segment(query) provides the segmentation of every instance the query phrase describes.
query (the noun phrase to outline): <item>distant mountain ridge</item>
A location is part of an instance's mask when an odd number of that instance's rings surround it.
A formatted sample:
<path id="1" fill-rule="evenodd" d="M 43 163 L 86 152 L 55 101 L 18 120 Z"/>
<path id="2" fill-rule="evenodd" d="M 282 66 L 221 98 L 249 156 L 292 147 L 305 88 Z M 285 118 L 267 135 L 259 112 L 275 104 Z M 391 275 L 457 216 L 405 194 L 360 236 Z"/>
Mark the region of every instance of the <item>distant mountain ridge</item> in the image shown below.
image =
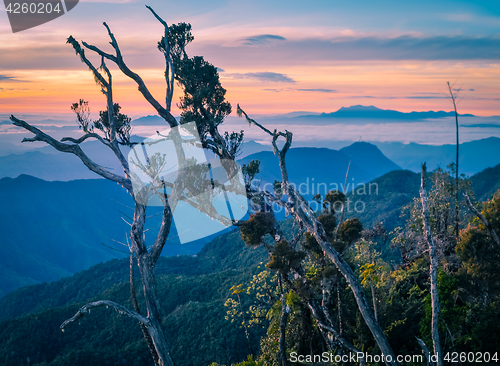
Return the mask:
<path id="1" fill-rule="evenodd" d="M 0 240 L 3 244 L 0 248 L 0 277 L 4 280 L 0 285 L 0 296 L 17 287 L 42 281 L 49 281 L 70 275 L 93 264 L 126 255 L 106 246 L 128 252 L 128 248 L 122 246 L 114 241 L 124 242 L 129 228 L 120 217 L 133 214 L 124 206 L 133 207 L 133 201 L 123 188 L 112 182 L 102 179 L 59 181 L 47 181 L 26 175 L 21 175 L 16 178 L 0 178 L 0 199 L 6 208 L 0 211 Z M 376 146 L 366 143 L 356 143 L 339 151 L 322 148 L 293 148 L 289 150 L 287 158 L 290 179 L 308 200 L 317 193 L 325 195 L 330 189 L 351 190 L 354 184 L 369 181 L 399 167 L 383 155 Z M 26 153 L 28 157 L 38 156 L 46 159 L 45 165 L 35 159 L 25 160 L 30 163 L 25 169 L 36 172 L 39 167 L 51 179 L 62 177 L 52 172 L 66 168 L 58 159 L 69 159 L 69 166 L 76 170 L 62 171 L 63 174 L 83 172 L 89 172 L 77 158 L 68 154 L 45 154 L 38 152 Z M 245 157 L 239 162 L 248 164 L 253 158 L 261 161 L 259 177 L 264 183 L 272 183 L 276 180 L 281 180 L 277 158 L 271 151 L 262 151 Z M 172 238 L 165 248 L 164 255 L 195 254 L 209 239 L 204 239 L 196 243 L 179 245 L 174 228 L 171 233 Z M 348 184 L 344 187 L 345 175 L 352 156 Z M 155 228 L 161 216 L 151 219 L 148 225 Z M 30 222 L 28 229 L 19 228 L 21 222 Z M 199 220 L 197 228 L 202 229 L 203 222 Z M 14 155 L 21 162 L 24 155 Z M 46 255 L 48 251 L 58 253 L 52 256 Z M 155 235 L 152 229 L 147 235 Z M 50 163 L 55 164 L 50 171 Z M 79 250 L 81 255 L 74 256 Z M 66 243 L 61 249 L 61 243 Z"/>
<path id="2" fill-rule="evenodd" d="M 412 143 L 406 144 L 398 142 L 373 142 L 386 156 L 404 169 L 408 169 L 419 173 L 421 163 L 426 162 L 429 171 L 440 167 L 445 169 L 448 165 L 456 160 L 456 145 L 428 145 Z M 459 168 L 460 172 L 470 176 L 478 173 L 488 168 L 494 167 L 500 163 L 500 138 L 496 137 L 490 137 L 483 139 L 462 143 L 461 142 L 459 152 Z"/>
<path id="3" fill-rule="evenodd" d="M 71 154 L 55 153 L 47 153 L 51 147 L 45 147 L 39 150 L 26 152 L 22 154 L 13 154 L 5 156 L 0 156 L 0 178 L 7 177 L 14 178 L 22 174 L 30 175 L 49 181 L 68 181 L 78 179 L 96 179 L 100 177 L 87 169 L 77 157 Z M 362 143 L 367 144 L 353 155 L 358 167 L 364 166 L 363 171 L 363 180 L 369 180 L 390 170 L 399 169 L 398 165 L 389 161 L 374 144 Z M 88 141 L 82 146 L 89 157 L 102 166 L 106 167 L 120 175 L 123 175 L 123 171 L 115 156 L 109 152 L 107 147 L 97 141 Z M 320 156 L 316 157 L 313 155 L 323 152 L 329 156 L 331 161 L 342 161 L 342 167 L 337 167 L 345 172 L 351 153 L 346 150 L 341 150 L 335 153 L 330 149 L 320 150 L 316 148 L 309 147 L 307 148 L 298 148 L 303 152 L 308 154 L 306 160 L 310 159 L 312 163 L 325 158 Z M 237 159 L 243 162 L 248 162 L 248 156 L 263 153 L 260 157 L 266 161 L 273 158 L 272 147 L 268 145 L 263 145 L 253 141 L 247 141 L 242 146 L 242 157 Z M 268 170 L 279 174 L 277 160 L 275 165 L 264 163 L 261 171 Z M 376 160 L 385 167 L 378 169 L 371 164 Z M 129 149 L 124 147 L 124 153 L 126 157 Z M 295 156 L 295 151 L 288 156 Z M 359 146 L 355 142 L 352 146 Z M 368 170 L 373 172 L 367 175 Z M 275 173 L 274 179 L 278 178 Z"/>
<path id="4" fill-rule="evenodd" d="M 356 191 L 346 194 L 351 203 L 347 212 L 347 217 L 352 218 L 357 217 L 362 221 L 365 228 L 370 228 L 381 221 L 389 232 L 398 226 L 403 226 L 405 218 L 401 217 L 401 209 L 419 196 L 420 182 L 420 173 L 412 172 L 408 170 L 398 170 L 392 171 L 371 181 L 368 185 L 373 185 L 371 192 L 360 190 L 358 195 Z M 470 177 L 471 186 L 475 196 L 474 202 L 483 202 L 489 200 L 500 188 L 500 164 L 492 168 L 488 168 Z M 355 204 L 359 201 L 363 203 L 358 205 L 362 210 L 355 211 Z M 428 174 L 433 174 L 429 169 Z"/>
<path id="5" fill-rule="evenodd" d="M 104 179 L 78 180 L 67 182 L 49 182 L 23 174 L 15 179 L 9 178 L 0 179 L 0 201 L 2 205 L 0 212 L 0 279 L 0 296 L 18 287 L 45 281 L 52 281 L 69 275 L 103 261 L 128 256 L 129 251 L 125 240 L 131 227 L 123 220 L 132 213 L 133 200 L 124 188 Z M 196 254 L 206 242 L 179 245 L 174 225 L 164 249 L 163 255 Z M 148 227 L 155 228 L 161 224 L 161 214 L 148 219 Z M 146 238 L 149 242 L 154 241 L 155 234 L 152 230 L 146 233 Z M 148 208 L 149 216 L 162 211 L 159 207 Z"/>
<path id="6" fill-rule="evenodd" d="M 399 166 L 386 157 L 382 153 L 375 145 L 364 142 L 358 142 L 337 151 L 325 148 L 314 148 L 308 147 L 292 148 L 288 151 L 286 159 L 290 182 L 296 185 L 297 189 L 308 199 L 318 193 L 325 195 L 330 189 L 350 190 L 344 186 L 346 173 L 349 167 L 348 187 L 354 184 L 367 182 L 390 171 L 401 169 Z M 274 183 L 274 181 L 281 181 L 281 175 L 277 156 L 272 151 L 263 151 L 245 157 L 238 162 L 246 164 L 255 159 L 260 161 L 260 172 L 255 178 L 262 180 L 261 185 Z"/>
<path id="7" fill-rule="evenodd" d="M 409 113 L 396 111 L 397 110 L 382 109 L 372 106 L 354 105 L 356 106 L 342 107 L 337 111 L 329 113 L 322 113 L 319 115 L 303 115 L 299 117 L 324 118 L 377 118 L 409 120 L 419 120 L 432 118 L 455 117 L 455 112 L 435 111 L 426 111 L 418 112 L 414 111 Z M 462 117 L 475 117 L 471 114 L 458 114 Z"/>

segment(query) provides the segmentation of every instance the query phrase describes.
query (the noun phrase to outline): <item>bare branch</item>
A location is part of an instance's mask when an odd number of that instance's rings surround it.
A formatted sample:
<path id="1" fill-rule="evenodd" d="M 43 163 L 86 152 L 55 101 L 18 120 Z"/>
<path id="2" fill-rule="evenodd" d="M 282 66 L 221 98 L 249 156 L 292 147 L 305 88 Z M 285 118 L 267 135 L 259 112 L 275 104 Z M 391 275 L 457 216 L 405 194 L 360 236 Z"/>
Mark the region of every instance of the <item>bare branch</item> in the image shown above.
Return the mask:
<path id="1" fill-rule="evenodd" d="M 350 158 L 346 172 L 344 183 L 344 192 L 341 192 L 345 194 L 346 194 L 345 190 L 347 186 L 347 181 L 351 164 L 355 153 L 356 153 L 356 151 L 359 146 L 359 144 L 358 144 L 350 157 Z M 335 235 L 337 238 L 344 218 L 345 208 L 345 204 L 343 203 L 342 205 L 340 218 L 335 232 Z M 361 140 L 361 136 L 359 140 L 358 142 L 362 141 Z"/>
<path id="2" fill-rule="evenodd" d="M 139 201 L 141 200 L 135 199 L 135 206 L 133 222 L 131 226 L 131 239 L 132 243 L 131 248 L 138 258 L 148 252 L 147 250 L 144 238 L 144 228 L 146 213 L 146 206 Z"/>
<path id="3" fill-rule="evenodd" d="M 106 28 L 111 39 L 110 43 L 116 52 L 116 56 L 111 55 L 102 51 L 98 47 L 82 42 L 85 47 L 114 62 L 124 74 L 136 82 L 138 86 L 138 89 L 144 97 L 155 109 L 162 118 L 172 127 L 178 126 L 178 123 L 174 116 L 155 99 L 149 91 L 141 77 L 137 74 L 131 71 L 125 63 L 122 57 L 121 52 L 115 37 L 108 26 L 105 22 L 103 24 Z"/>
<path id="4" fill-rule="evenodd" d="M 93 138 L 97 139 L 105 145 L 109 147 L 111 147 L 109 142 L 96 133 L 88 133 L 84 135 L 77 139 L 75 139 L 71 137 L 65 137 L 61 139 L 61 142 L 65 142 L 67 141 L 72 142 L 76 144 L 79 144 L 83 142 L 89 138 Z"/>
<path id="5" fill-rule="evenodd" d="M 434 366 L 434 364 L 430 358 L 430 352 L 428 348 L 423 340 L 417 337 L 416 338 L 418 343 L 422 349 L 424 353 L 427 360 L 427 364 L 433 366 Z"/>
<path id="6" fill-rule="evenodd" d="M 60 142 L 33 126 L 24 121 L 12 116 L 10 118 L 14 125 L 21 127 L 35 134 L 34 138 L 26 139 L 28 138 L 23 139 L 23 142 L 43 141 L 52 146 L 59 151 L 76 155 L 85 165 L 90 170 L 105 178 L 120 184 L 130 192 L 132 192 L 132 185 L 130 179 L 128 179 L 110 172 L 110 171 L 92 161 L 77 144 L 67 144 Z"/>
<path id="7" fill-rule="evenodd" d="M 290 310 L 286 302 L 285 294 L 283 292 L 281 296 L 282 310 L 282 314 L 280 322 L 280 328 L 279 347 L 278 364 L 281 366 L 287 366 L 288 364 L 287 360 L 286 347 L 286 332 L 287 320 L 289 316 Z"/>
<path id="8" fill-rule="evenodd" d="M 67 43 L 68 43 L 72 45 L 77 55 L 79 55 L 82 62 L 86 64 L 92 72 L 95 80 L 103 89 L 109 87 L 109 84 L 94 66 L 86 57 L 85 54 L 84 49 L 82 49 L 79 43 L 71 36 L 67 38 Z"/>
<path id="9" fill-rule="evenodd" d="M 474 207 L 469 197 L 465 192 L 464 194 L 465 198 L 469 208 L 483 223 L 487 229 L 490 233 L 496 243 L 496 244 L 500 246 L 500 240 L 497 234 L 491 225 L 491 224 L 481 213 L 481 212 Z"/>
<path id="10" fill-rule="evenodd" d="M 308 307 L 309 307 L 319 327 L 320 327 L 328 331 L 333 334 L 334 337 L 345 347 L 350 350 L 350 351 L 356 353 L 361 351 L 358 349 L 352 344 L 339 334 L 339 333 L 336 329 L 329 325 L 325 324 L 320 320 L 319 315 L 316 310 L 312 305 L 313 304 L 308 303 Z"/>
<path id="11" fill-rule="evenodd" d="M 120 250 L 107 245 L 101 242 L 100 244 L 106 247 L 115 251 L 116 251 L 127 254 L 130 252 Z"/>
<path id="12" fill-rule="evenodd" d="M 129 225 L 130 226 L 131 226 L 133 225 L 128 222 L 122 217 L 121 217 L 123 221 Z"/>
<path id="13" fill-rule="evenodd" d="M 135 312 L 140 314 L 140 310 L 137 299 L 134 283 L 134 277 L 133 262 L 134 256 L 132 252 L 130 252 L 130 262 L 129 260 L 130 267 L 129 276 L 131 297 Z M 146 326 L 142 323 L 140 323 L 141 330 L 143 334 L 145 340 L 147 344 L 155 364 L 156 366 L 159 360 L 158 355 L 155 349 L 153 341 L 147 330 Z"/>
<path id="14" fill-rule="evenodd" d="M 165 196 L 165 203 L 163 213 L 161 226 L 158 233 L 157 237 L 150 251 L 150 255 L 152 259 L 153 263 L 156 263 L 161 254 L 162 250 L 167 238 L 170 231 L 173 216 L 172 213 L 171 208 L 168 202 L 168 198 Z"/>
<path id="15" fill-rule="evenodd" d="M 117 62 L 117 60 L 116 56 L 106 53 L 101 50 L 95 46 L 87 44 L 86 42 L 82 41 L 82 44 L 87 48 L 99 54 L 100 56 L 115 62 Z"/>
<path id="16" fill-rule="evenodd" d="M 94 302 L 85 305 L 71 318 L 66 320 L 61 324 L 60 328 L 63 332 L 67 325 L 76 321 L 83 317 L 87 313 L 89 313 L 92 308 L 105 306 L 107 307 L 111 307 L 115 310 L 121 314 L 126 315 L 137 320 L 143 324 L 147 327 L 150 325 L 150 321 L 146 318 L 135 312 L 130 310 L 123 306 L 115 302 L 107 300 L 102 300 Z"/>
<path id="17" fill-rule="evenodd" d="M 252 122 L 254 124 L 267 133 L 272 136 L 274 136 L 274 134 L 272 132 L 262 125 L 254 120 L 248 117 L 247 113 L 242 110 L 238 103 L 237 108 L 237 113 L 240 118 L 243 114 L 244 115 L 247 121 L 251 126 Z"/>
<path id="18" fill-rule="evenodd" d="M 175 72 L 172 58 L 170 52 L 168 38 L 169 29 L 168 25 L 150 6 L 146 5 L 146 8 L 150 10 L 155 17 L 164 27 L 164 50 L 162 53 L 164 54 L 166 65 L 165 76 L 165 80 L 167 84 L 166 97 L 166 110 L 170 112 L 171 108 L 171 104 L 173 95 L 174 85 L 174 76 Z"/>
<path id="19" fill-rule="evenodd" d="M 260 191 L 254 190 L 256 189 L 249 188 L 247 191 L 247 196 L 248 194 L 249 198 L 260 195 L 264 195 L 266 199 L 283 207 L 289 210 L 294 206 L 291 202 L 285 201 L 276 197 L 271 193 L 265 190 Z"/>

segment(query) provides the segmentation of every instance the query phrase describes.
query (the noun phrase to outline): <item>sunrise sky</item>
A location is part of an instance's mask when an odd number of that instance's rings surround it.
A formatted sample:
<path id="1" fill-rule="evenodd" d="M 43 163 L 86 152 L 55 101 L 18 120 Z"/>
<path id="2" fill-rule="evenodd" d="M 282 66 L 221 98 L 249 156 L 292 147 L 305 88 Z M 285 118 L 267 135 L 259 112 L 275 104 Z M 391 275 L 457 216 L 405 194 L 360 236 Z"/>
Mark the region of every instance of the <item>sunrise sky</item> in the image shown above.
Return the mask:
<path id="1" fill-rule="evenodd" d="M 195 40 L 187 49 L 189 55 L 202 55 L 221 70 L 221 82 L 227 90 L 227 99 L 235 106 L 238 102 L 251 114 L 275 114 L 296 111 L 329 112 L 352 105 L 369 105 L 406 112 L 429 110 L 451 110 L 452 106 L 446 98 L 446 81 L 461 89 L 459 111 L 483 116 L 500 115 L 500 1 L 421 0 L 397 1 L 388 0 L 322 1 L 200 1 L 141 0 L 119 1 L 82 0 L 73 10 L 58 19 L 32 29 L 13 34 L 4 7 L 0 12 L 0 115 L 71 116 L 70 104 L 81 98 L 88 99 L 94 112 L 104 108 L 105 100 L 94 82 L 91 74 L 65 42 L 69 35 L 112 52 L 102 21 L 106 21 L 117 38 L 128 66 L 141 75 L 158 100 L 164 100 L 164 58 L 155 46 L 164 31 L 144 5 L 151 5 L 169 24 L 184 21 L 192 24 Z M 125 113 L 133 117 L 154 114 L 154 110 L 145 102 L 132 82 L 114 68 L 115 101 L 121 104 Z M 93 57 L 94 63 L 99 64 L 99 58 Z"/>

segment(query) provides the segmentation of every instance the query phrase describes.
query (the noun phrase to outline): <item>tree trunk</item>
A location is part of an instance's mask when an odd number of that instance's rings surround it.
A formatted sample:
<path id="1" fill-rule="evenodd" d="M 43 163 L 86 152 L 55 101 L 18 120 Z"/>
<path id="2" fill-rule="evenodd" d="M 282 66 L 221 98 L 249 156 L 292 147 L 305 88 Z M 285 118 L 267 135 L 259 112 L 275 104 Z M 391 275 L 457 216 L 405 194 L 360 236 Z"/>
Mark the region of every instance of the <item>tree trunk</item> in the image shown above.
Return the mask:
<path id="1" fill-rule="evenodd" d="M 159 366 L 175 366 L 170 356 L 168 343 L 165 336 L 161 320 L 160 307 L 157 297 L 156 284 L 154 272 L 154 264 L 146 253 L 138 258 L 139 265 L 145 298 L 145 302 L 147 311 L 147 317 L 150 323 L 147 329 L 152 340 L 159 359 Z"/>
<path id="2" fill-rule="evenodd" d="M 455 233 L 458 238 L 459 231 L 459 209 L 458 205 L 459 193 L 459 133 L 458 116 L 456 104 L 456 100 L 455 98 L 458 93 L 454 94 L 451 87 L 449 82 L 447 82 L 451 99 L 454 107 L 456 126 L 456 189 L 455 196 L 456 200 L 455 205 Z"/>
<path id="3" fill-rule="evenodd" d="M 339 334 L 342 335 L 342 306 L 340 290 L 340 283 L 341 279 L 339 278 L 337 278 L 337 287 L 336 285 L 337 293 L 338 319 L 339 330 Z"/>
<path id="4" fill-rule="evenodd" d="M 133 253 L 131 253 L 130 258 L 130 289 L 131 297 L 134 309 L 136 313 L 140 314 L 140 310 L 137 299 L 135 288 L 134 280 Z M 149 335 L 147 328 L 143 323 L 139 323 L 144 337 L 149 349 L 155 364 L 156 365 L 159 363 L 158 356 L 151 338 Z"/>
<path id="5" fill-rule="evenodd" d="M 286 304 L 286 299 L 283 293 L 281 297 L 282 305 L 282 314 L 280 324 L 280 330 L 279 349 L 280 351 L 278 359 L 280 361 L 278 362 L 279 366 L 287 366 L 286 342 L 286 325 L 289 313 L 289 310 Z"/>
<path id="6" fill-rule="evenodd" d="M 374 289 L 373 284 L 371 284 L 371 288 L 372 298 L 374 313 L 375 319 L 378 323 L 378 319 L 377 310 L 376 301 Z"/>
<path id="7" fill-rule="evenodd" d="M 421 178 L 421 185 L 420 194 L 422 205 L 422 212 L 423 216 L 424 230 L 429 247 L 430 263 L 431 298 L 432 306 L 432 325 L 431 330 L 434 348 L 434 354 L 437 355 L 437 365 L 442 366 L 443 362 L 438 327 L 438 321 L 440 308 L 437 277 L 438 275 L 438 258 L 429 221 L 429 213 L 426 186 L 427 175 L 425 162 L 423 165 L 422 163 Z"/>

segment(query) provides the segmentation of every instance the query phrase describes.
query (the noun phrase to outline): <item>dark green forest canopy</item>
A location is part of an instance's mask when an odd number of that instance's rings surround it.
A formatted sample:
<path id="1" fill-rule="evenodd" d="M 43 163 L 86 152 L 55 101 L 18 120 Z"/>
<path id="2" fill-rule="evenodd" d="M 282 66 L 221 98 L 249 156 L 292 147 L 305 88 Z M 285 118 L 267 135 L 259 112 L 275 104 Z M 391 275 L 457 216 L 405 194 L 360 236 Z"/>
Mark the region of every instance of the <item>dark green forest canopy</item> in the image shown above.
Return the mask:
<path id="1" fill-rule="evenodd" d="M 110 299 L 125 305 L 131 305 L 128 280 L 129 262 L 126 258 L 97 265 L 72 277 L 55 282 L 32 286 L 15 291 L 0 300 L 3 321 L 0 327 L 2 365 L 21 365 L 26 363 L 27 356 L 34 363 L 42 365 L 150 365 L 151 357 L 136 323 L 107 309 L 97 309 L 68 332 L 61 333 L 59 326 L 64 319 L 72 316 L 81 304 L 96 299 Z M 224 319 L 225 313 L 224 303 L 230 293 L 229 288 L 235 283 L 246 283 L 258 271 L 257 266 L 268 257 L 264 248 L 252 249 L 244 246 L 237 230 L 217 238 L 206 246 L 197 256 L 162 257 L 156 267 L 160 297 L 166 317 L 163 322 L 168 332 L 173 335 L 176 361 L 184 365 L 207 365 L 213 361 L 224 362 L 228 359 L 234 362 L 244 358 L 250 352 L 246 349 L 238 350 L 238 344 L 245 341 L 242 330 Z M 252 333 L 253 341 L 257 342 L 261 331 L 257 330 Z M 229 354 L 221 354 L 222 350 L 230 350 Z"/>
<path id="2" fill-rule="evenodd" d="M 86 301 L 107 298 L 129 306 L 128 274 L 129 266 L 128 260 L 113 260 L 54 283 L 47 283 L 16 290 L 0 300 L 3 321 L 0 325 L 1 353 L 5 365 L 24 365 L 29 356 L 30 364 L 49 365 L 146 365 L 150 363 L 150 356 L 134 321 L 105 309 L 96 309 L 70 331 L 62 333 L 58 325 Z M 249 352 L 243 329 L 236 324 L 225 320 L 226 310 L 224 303 L 231 294 L 229 290 L 235 284 L 249 284 L 253 275 L 262 271 L 270 256 L 263 247 L 253 248 L 244 246 L 238 229 L 218 237 L 204 247 L 198 256 L 162 257 L 157 266 L 159 290 L 165 314 L 163 325 L 172 336 L 173 355 L 179 364 L 188 365 L 233 364 L 244 359 Z M 453 335 L 456 349 L 471 351 L 491 351 L 499 331 L 498 291 L 494 290 L 499 281 L 495 276 L 484 277 L 484 273 L 500 273 L 496 268 L 498 248 L 477 245 L 488 240 L 484 228 L 464 230 L 459 243 L 457 252 L 463 264 L 457 271 L 450 273 L 442 271 L 439 278 L 442 301 L 443 335 L 449 327 Z M 401 353 L 420 353 L 414 338 L 417 334 L 430 344 L 428 329 L 430 307 L 428 298 L 427 259 L 422 257 L 390 273 L 382 274 L 375 288 L 381 325 L 387 332 L 391 345 Z M 368 352 L 376 352 L 368 329 L 361 323 L 352 297 L 347 289 L 341 289 L 345 334 Z M 400 171 L 390 173 L 378 179 L 381 186 L 399 189 L 398 179 L 407 179 L 418 185 L 418 177 L 412 173 Z M 254 327 L 250 329 L 250 341 L 264 353 L 270 351 L 262 341 L 271 338 L 264 328 Z M 305 325 L 299 300 L 290 298 L 293 313 L 289 325 L 290 329 L 300 329 Z M 485 298 L 480 284 L 489 281 L 490 299 L 486 308 L 476 299 Z M 292 348 L 299 346 L 304 340 L 300 333 L 290 333 L 289 341 Z M 488 219 L 495 221 L 500 214 L 497 204 L 486 210 Z M 243 306 L 249 307 L 254 299 L 243 294 Z M 285 231 L 292 231 L 291 221 L 287 220 L 282 224 Z M 471 322 L 468 313 L 477 314 L 479 321 Z M 461 286 L 466 286 L 467 292 L 455 295 Z M 313 332 L 307 335 L 315 340 L 318 335 Z M 451 340 L 447 338 L 444 343 L 450 347 Z M 481 259 L 485 252 L 489 262 Z M 310 275 L 313 280 L 316 275 L 313 270 Z M 319 345 L 315 352 L 324 350 Z M 476 267 L 483 262 L 485 267 Z"/>

